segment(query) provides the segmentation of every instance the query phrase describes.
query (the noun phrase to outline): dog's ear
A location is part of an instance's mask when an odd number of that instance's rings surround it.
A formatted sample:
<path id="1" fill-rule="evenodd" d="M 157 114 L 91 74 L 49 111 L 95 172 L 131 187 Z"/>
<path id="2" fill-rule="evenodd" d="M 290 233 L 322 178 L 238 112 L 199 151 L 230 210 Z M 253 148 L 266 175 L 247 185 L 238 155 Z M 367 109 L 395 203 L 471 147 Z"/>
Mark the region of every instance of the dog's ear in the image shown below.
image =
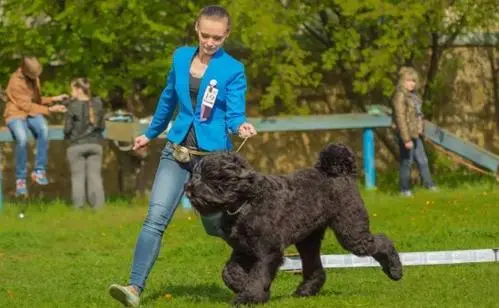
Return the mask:
<path id="1" fill-rule="evenodd" d="M 230 153 L 231 157 L 231 162 L 243 169 L 250 169 L 251 167 L 251 166 L 247 160 L 244 157 L 237 153 Z"/>
<path id="2" fill-rule="evenodd" d="M 261 187 L 260 183 L 263 178 L 261 174 L 254 170 L 242 169 L 238 176 L 237 192 L 242 193 L 247 197 L 252 198 L 257 196 L 260 194 L 259 189 Z"/>

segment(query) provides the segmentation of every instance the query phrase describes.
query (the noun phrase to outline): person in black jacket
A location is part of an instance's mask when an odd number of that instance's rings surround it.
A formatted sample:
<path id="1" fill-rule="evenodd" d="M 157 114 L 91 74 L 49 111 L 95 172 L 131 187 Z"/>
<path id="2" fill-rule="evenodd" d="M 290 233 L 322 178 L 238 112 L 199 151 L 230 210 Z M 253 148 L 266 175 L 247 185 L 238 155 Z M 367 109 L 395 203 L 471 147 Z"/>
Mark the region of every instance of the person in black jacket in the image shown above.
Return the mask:
<path id="1" fill-rule="evenodd" d="M 104 139 L 103 132 L 105 128 L 104 111 L 102 101 L 96 97 L 92 98 L 91 93 L 89 80 L 85 78 L 77 78 L 71 82 L 72 98 L 67 104 L 67 110 L 64 129 L 65 139 L 70 141 L 70 145 L 67 150 L 67 158 L 70 166 L 72 187 L 72 201 L 75 208 L 82 208 L 87 199 L 93 208 L 100 208 L 104 205 L 105 199 L 101 170 L 103 152 L 102 143 Z"/>

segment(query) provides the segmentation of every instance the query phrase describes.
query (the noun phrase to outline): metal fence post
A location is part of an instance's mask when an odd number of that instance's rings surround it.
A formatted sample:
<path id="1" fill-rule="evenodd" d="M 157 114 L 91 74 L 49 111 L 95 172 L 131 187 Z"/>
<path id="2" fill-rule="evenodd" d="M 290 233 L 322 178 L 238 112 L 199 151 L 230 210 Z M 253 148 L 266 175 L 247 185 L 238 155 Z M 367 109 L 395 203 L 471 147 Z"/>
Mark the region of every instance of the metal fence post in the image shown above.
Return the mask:
<path id="1" fill-rule="evenodd" d="M 363 160 L 365 188 L 370 190 L 375 189 L 376 172 L 375 167 L 375 151 L 374 132 L 372 128 L 365 128 L 363 132 Z"/>

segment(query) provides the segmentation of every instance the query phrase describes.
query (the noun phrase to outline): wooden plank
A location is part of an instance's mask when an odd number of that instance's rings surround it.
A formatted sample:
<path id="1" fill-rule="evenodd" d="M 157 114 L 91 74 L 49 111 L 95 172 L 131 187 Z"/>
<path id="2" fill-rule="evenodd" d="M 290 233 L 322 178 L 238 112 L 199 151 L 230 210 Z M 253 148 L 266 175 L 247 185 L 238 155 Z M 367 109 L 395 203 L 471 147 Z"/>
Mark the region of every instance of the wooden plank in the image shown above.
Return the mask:
<path id="1" fill-rule="evenodd" d="M 433 142 L 457 154 L 462 157 L 471 161 L 478 165 L 496 173 L 498 172 L 499 162 L 499 156 L 483 149 L 471 143 L 461 139 L 453 134 L 444 129 L 441 128 L 430 122 L 426 121 L 425 124 L 425 137 L 429 139 Z"/>
<path id="2" fill-rule="evenodd" d="M 248 121 L 254 124 L 256 128 L 259 132 L 303 131 L 318 130 L 345 129 L 387 127 L 391 126 L 391 117 L 384 115 L 377 116 L 366 114 L 335 114 L 331 115 L 297 116 L 281 117 L 259 118 L 249 118 Z M 50 126 L 49 131 L 49 140 L 63 140 L 63 126 Z M 12 136 L 6 127 L 0 128 L 0 142 L 12 142 Z M 139 131 L 144 132 L 148 124 L 140 124 Z M 122 128 L 125 135 L 129 134 L 132 129 Z M 116 125 L 125 126 L 134 124 L 116 122 Z M 114 131 L 112 135 L 117 135 Z M 107 125 L 113 125 L 108 122 Z M 164 133 L 161 137 L 164 138 Z M 126 140 L 129 140 L 126 135 Z"/>
<path id="3" fill-rule="evenodd" d="M 330 115 L 297 116 L 293 116 L 264 118 L 249 118 L 248 121 L 255 125 L 258 132 L 301 131 L 320 130 L 343 129 L 368 128 L 389 127 L 391 124 L 391 117 L 384 115 L 377 116 L 366 114 L 334 114 Z"/>
<path id="4" fill-rule="evenodd" d="M 441 251 L 399 252 L 401 263 L 405 266 L 436 265 L 476 263 L 491 263 L 498 262 L 498 248 L 493 248 L 489 249 L 465 250 Z M 373 258 L 369 256 L 365 257 L 360 257 L 350 254 L 338 254 L 336 255 L 321 255 L 321 261 L 324 268 L 349 268 L 372 267 L 380 267 L 379 263 Z M 302 263 L 299 256 L 284 256 L 284 263 L 280 266 L 280 270 L 297 272 L 302 270 Z"/>

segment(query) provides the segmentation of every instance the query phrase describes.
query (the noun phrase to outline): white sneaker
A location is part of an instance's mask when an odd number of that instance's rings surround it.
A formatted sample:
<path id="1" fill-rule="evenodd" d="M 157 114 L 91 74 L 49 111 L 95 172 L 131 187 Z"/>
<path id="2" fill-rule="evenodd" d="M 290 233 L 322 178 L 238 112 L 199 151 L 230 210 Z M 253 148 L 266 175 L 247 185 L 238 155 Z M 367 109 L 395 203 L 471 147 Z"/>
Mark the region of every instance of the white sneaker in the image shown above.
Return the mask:
<path id="1" fill-rule="evenodd" d="M 120 302 L 126 307 L 139 307 L 140 303 L 140 297 L 136 290 L 133 286 L 123 286 L 116 284 L 112 284 L 109 289 L 109 294 L 115 299 Z"/>
<path id="2" fill-rule="evenodd" d="M 408 197 L 412 197 L 413 195 L 413 193 L 411 191 L 407 190 L 408 191 L 403 191 L 399 194 L 401 194 L 401 196 Z"/>

